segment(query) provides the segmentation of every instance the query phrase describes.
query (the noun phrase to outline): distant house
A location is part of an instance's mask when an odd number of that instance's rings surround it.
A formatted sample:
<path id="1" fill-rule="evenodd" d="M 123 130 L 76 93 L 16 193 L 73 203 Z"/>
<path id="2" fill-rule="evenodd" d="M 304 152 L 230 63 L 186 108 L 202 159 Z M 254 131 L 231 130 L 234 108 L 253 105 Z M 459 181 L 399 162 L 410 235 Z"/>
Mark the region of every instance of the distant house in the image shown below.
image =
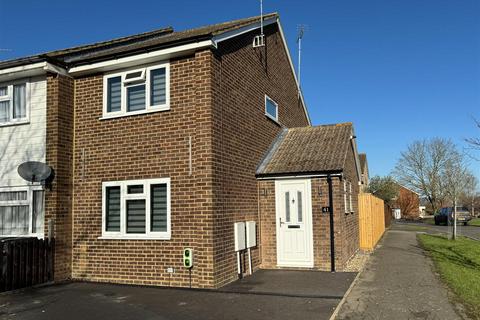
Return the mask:
<path id="1" fill-rule="evenodd" d="M 394 212 L 394 215 L 396 219 L 400 218 L 405 219 L 412 220 L 420 218 L 420 203 L 419 194 L 412 190 L 404 186 L 397 183 L 399 187 L 398 195 L 396 199 L 395 198 L 391 206 Z"/>
<path id="2" fill-rule="evenodd" d="M 369 184 L 369 171 L 368 166 L 367 157 L 366 153 L 359 153 L 360 168 L 361 174 L 361 180 L 362 188 L 361 186 L 362 191 L 364 191 L 368 188 Z"/>

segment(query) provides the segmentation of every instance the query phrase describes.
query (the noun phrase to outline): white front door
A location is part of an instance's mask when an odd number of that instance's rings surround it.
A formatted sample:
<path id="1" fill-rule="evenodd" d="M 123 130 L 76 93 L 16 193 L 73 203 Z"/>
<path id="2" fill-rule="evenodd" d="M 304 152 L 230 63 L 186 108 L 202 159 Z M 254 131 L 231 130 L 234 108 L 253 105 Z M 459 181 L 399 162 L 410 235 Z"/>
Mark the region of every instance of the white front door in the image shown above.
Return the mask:
<path id="1" fill-rule="evenodd" d="M 276 187 L 275 191 L 276 197 L 276 216 L 277 246 L 277 262 L 278 266 L 294 267 L 313 267 L 313 248 L 312 225 L 311 194 L 311 184 L 309 179 L 304 179 L 300 180 L 276 180 Z"/>

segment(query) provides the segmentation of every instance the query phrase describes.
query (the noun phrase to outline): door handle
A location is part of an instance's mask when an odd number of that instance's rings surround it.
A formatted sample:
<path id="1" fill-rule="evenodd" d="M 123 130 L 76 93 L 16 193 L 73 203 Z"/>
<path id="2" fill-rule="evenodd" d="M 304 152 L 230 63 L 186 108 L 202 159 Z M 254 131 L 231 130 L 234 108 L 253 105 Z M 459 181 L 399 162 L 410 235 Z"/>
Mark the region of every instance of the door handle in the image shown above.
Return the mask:
<path id="1" fill-rule="evenodd" d="M 284 224 L 286 223 L 284 222 L 282 222 L 281 216 L 279 219 L 279 223 L 280 227 Z"/>

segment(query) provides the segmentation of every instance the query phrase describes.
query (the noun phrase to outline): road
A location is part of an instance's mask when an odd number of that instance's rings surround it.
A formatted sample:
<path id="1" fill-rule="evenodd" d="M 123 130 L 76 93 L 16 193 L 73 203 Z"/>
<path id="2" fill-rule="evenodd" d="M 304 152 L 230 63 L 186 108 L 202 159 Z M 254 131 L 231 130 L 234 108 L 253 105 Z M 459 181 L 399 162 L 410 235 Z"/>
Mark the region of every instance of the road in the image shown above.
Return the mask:
<path id="1" fill-rule="evenodd" d="M 452 233 L 452 226 L 448 226 L 440 225 L 438 226 L 420 222 L 401 222 L 396 221 L 393 224 L 396 229 L 404 229 L 408 230 L 417 227 L 418 231 L 422 231 L 420 228 L 425 228 L 424 232 L 433 233 L 441 233 L 445 234 Z M 470 226 L 457 225 L 457 235 L 462 236 L 466 236 L 480 241 L 480 227 Z"/>

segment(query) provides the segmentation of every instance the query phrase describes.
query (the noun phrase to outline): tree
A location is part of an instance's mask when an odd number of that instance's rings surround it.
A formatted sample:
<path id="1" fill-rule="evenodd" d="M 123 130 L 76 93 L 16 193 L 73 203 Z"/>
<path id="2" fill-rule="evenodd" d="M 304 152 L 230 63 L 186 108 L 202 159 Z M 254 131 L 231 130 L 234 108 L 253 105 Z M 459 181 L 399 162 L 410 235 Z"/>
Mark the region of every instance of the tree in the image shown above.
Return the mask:
<path id="1" fill-rule="evenodd" d="M 393 172 L 394 175 L 399 183 L 417 192 L 423 196 L 428 200 L 432 207 L 433 212 L 436 212 L 438 208 L 442 207 L 446 198 L 445 188 L 441 185 L 443 184 L 442 176 L 444 169 L 452 154 L 456 152 L 456 146 L 449 140 L 438 138 L 433 138 L 428 140 L 415 141 L 407 147 L 406 151 L 402 152 Z"/>
<path id="2" fill-rule="evenodd" d="M 399 187 L 395 180 L 390 176 L 381 177 L 376 175 L 375 177 L 371 178 L 367 190 L 367 192 L 371 193 L 378 197 L 382 199 L 387 203 L 390 204 L 398 197 Z"/>
<path id="3" fill-rule="evenodd" d="M 469 173 L 468 175 L 464 192 L 460 195 L 460 201 L 464 206 L 468 207 L 472 215 L 475 216 L 476 214 L 475 210 L 478 206 L 479 195 L 478 194 L 478 179 L 473 174 Z"/>
<path id="4" fill-rule="evenodd" d="M 456 239 L 457 206 L 460 195 L 465 192 L 470 181 L 469 181 L 473 175 L 469 171 L 465 162 L 464 157 L 462 154 L 455 150 L 452 151 L 448 158 L 442 171 L 442 178 L 443 186 L 448 196 L 453 203 L 454 212 L 453 229 L 453 239 Z"/>

